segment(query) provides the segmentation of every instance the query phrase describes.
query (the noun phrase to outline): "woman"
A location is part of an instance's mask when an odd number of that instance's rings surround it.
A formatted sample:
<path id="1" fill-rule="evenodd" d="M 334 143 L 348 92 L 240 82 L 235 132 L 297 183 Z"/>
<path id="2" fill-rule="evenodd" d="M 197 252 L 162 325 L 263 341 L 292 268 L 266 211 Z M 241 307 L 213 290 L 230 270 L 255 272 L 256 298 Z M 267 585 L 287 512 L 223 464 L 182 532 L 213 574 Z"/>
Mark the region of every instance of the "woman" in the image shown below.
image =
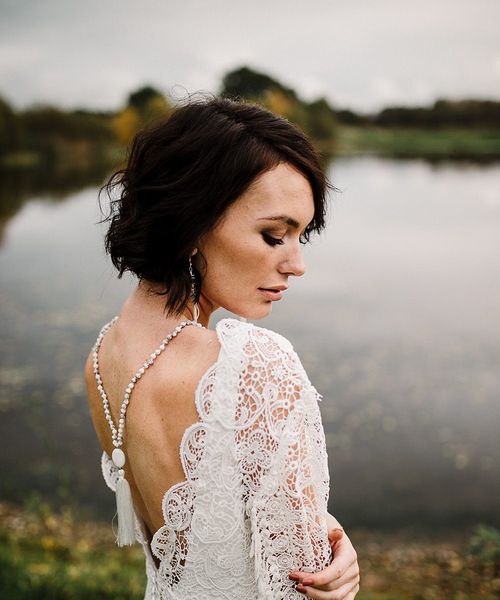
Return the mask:
<path id="1" fill-rule="evenodd" d="M 325 195 L 328 184 L 311 144 L 297 127 L 259 106 L 215 97 L 188 102 L 155 128 L 136 136 L 126 168 L 111 177 L 107 190 L 119 189 L 119 196 L 112 201 L 105 247 L 120 275 L 129 270 L 140 281 L 115 318 L 104 326 L 88 359 L 85 372 L 91 414 L 103 454 L 102 464 L 105 480 L 117 495 L 118 545 L 141 541 L 145 552 L 148 581 L 145 598 L 291 599 L 305 596 L 320 599 L 353 599 L 359 589 L 359 569 L 354 548 L 334 517 L 327 513 L 329 479 L 324 434 L 315 391 L 290 343 L 279 334 L 245 321 L 265 318 L 288 286 L 290 277 L 305 274 L 301 245 L 325 226 Z M 221 319 L 214 330 L 208 328 L 211 314 L 220 306 L 241 317 Z"/>

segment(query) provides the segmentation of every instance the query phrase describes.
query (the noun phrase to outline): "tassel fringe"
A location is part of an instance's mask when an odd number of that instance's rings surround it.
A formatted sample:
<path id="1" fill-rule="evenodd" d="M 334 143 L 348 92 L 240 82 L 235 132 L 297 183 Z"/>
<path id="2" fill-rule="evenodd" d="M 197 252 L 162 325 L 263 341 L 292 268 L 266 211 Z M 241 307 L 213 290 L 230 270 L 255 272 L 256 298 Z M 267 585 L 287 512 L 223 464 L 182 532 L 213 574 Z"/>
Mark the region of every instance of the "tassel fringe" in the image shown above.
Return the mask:
<path id="1" fill-rule="evenodd" d="M 129 483 L 123 476 L 118 478 L 116 489 L 116 496 L 118 523 L 118 531 L 116 541 L 118 546 L 132 545 L 136 542 L 135 531 L 135 516 L 132 498 Z"/>

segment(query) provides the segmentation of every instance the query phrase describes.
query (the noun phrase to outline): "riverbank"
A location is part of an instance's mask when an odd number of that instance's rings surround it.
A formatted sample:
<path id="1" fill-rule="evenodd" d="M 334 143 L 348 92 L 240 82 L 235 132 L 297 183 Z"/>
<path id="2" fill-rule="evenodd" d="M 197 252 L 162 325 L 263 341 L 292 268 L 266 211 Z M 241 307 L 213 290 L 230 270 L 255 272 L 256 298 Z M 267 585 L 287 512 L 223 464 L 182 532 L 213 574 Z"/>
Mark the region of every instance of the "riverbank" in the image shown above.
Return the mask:
<path id="1" fill-rule="evenodd" d="M 328 159 L 344 156 L 357 156 L 370 155 L 397 158 L 420 158 L 430 160 L 444 159 L 482 161 L 500 160 L 500 129 L 446 128 L 423 129 L 419 128 L 384 127 L 338 125 L 334 142 L 326 141 L 314 141 L 315 144 Z M 118 144 L 108 144 L 101 142 L 97 144 L 66 140 L 63 144 L 59 139 L 57 148 L 50 155 L 35 151 L 11 153 L 0 156 L 0 169 L 4 171 L 34 173 L 41 170 L 45 173 L 64 174 L 68 172 L 94 172 L 98 170 L 110 171 L 122 163 L 126 156 L 126 147 Z"/>
<path id="2" fill-rule="evenodd" d="M 413 158 L 436 159 L 442 158 L 457 159 L 492 160 L 500 159 L 500 129 L 450 128 L 434 128 L 430 129 L 416 128 L 353 126 L 343 126 L 338 128 L 335 152 L 336 156 L 346 156 L 373 155 L 400 158 Z"/>
<path id="3" fill-rule="evenodd" d="M 69 509 L 56 514 L 43 504 L 26 510 L 2 502 L 0 509 L 0 599 L 33 600 L 49 598 L 53 600 L 85 600 L 97 597 L 101 600 L 138 600 L 143 597 L 145 582 L 143 553 L 139 546 L 116 548 L 110 524 L 82 522 Z M 356 600 L 401 600 L 405 599 L 444 600 L 494 600 L 500 592 L 500 532 L 495 528 L 478 528 L 469 539 L 462 539 L 459 532 L 448 539 L 418 540 L 401 533 L 384 534 L 364 531 L 350 531 L 349 535 L 357 551 L 361 574 L 361 588 Z"/>

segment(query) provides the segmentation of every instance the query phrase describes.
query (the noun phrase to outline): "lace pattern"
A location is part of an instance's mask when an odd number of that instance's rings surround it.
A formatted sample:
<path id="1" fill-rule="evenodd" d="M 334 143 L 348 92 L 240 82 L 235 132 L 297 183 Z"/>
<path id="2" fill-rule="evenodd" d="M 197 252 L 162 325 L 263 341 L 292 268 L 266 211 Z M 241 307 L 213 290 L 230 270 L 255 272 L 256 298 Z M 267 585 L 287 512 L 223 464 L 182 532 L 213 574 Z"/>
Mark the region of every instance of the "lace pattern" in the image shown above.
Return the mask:
<path id="1" fill-rule="evenodd" d="M 162 504 L 164 525 L 154 534 L 150 549 L 146 540 L 144 524 L 136 515 L 136 536 L 145 551 L 148 582 L 145 599 L 238 599 L 249 600 L 303 598 L 287 575 L 293 568 L 313 572 L 322 569 L 332 561 L 327 535 L 326 516 L 330 484 L 325 440 L 318 403 L 321 397 L 309 380 L 291 344 L 283 336 L 256 325 L 229 318 L 218 321 L 216 328 L 221 347 L 218 359 L 201 378 L 196 390 L 195 401 L 200 421 L 185 429 L 179 452 L 186 480 L 172 486 L 164 495 Z M 103 476 L 110 489 L 116 490 L 116 469 L 107 455 L 103 452 L 102 465 Z M 152 555 L 158 557 L 160 566 L 156 568 Z"/>
<path id="2" fill-rule="evenodd" d="M 238 461 L 241 466 L 244 494 L 250 516 L 259 597 L 268 598 L 296 597 L 297 592 L 291 588 L 288 573 L 299 565 L 302 571 L 316 572 L 331 562 L 330 546 L 325 538 L 329 482 L 328 464 L 325 441 L 318 404 L 320 396 L 309 380 L 298 357 L 290 343 L 284 337 L 261 328 L 253 328 L 243 351 L 250 357 L 248 368 L 241 370 L 236 419 L 239 429 L 236 435 Z"/>

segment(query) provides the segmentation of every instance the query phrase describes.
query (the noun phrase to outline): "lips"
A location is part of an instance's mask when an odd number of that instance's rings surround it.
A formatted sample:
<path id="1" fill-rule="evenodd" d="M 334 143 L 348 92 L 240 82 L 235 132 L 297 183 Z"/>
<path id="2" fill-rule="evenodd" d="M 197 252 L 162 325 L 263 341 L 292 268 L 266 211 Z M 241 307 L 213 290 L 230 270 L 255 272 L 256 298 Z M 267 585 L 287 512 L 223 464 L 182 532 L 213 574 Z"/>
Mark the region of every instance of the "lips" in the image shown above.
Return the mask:
<path id="1" fill-rule="evenodd" d="M 288 286 L 286 285 L 278 285 L 280 286 L 275 286 L 267 288 L 260 288 L 258 289 L 273 291 L 284 291 L 288 289 Z"/>
<path id="2" fill-rule="evenodd" d="M 274 288 L 258 288 L 259 290 L 267 299 L 272 300 L 280 300 L 282 297 L 282 293 L 286 288 L 285 286 L 283 290 Z"/>

